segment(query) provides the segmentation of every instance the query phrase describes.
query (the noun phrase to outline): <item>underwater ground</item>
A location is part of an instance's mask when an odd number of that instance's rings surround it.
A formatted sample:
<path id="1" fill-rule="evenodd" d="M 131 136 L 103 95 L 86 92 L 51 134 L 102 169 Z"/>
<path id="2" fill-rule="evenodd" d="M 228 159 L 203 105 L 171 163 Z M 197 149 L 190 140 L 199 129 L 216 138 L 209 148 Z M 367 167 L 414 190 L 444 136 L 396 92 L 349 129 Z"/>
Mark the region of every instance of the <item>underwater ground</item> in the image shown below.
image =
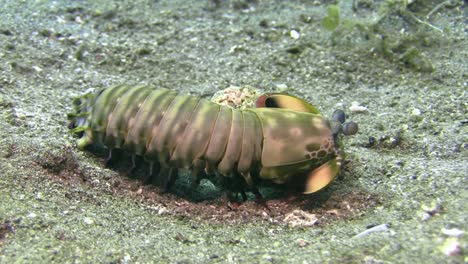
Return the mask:
<path id="1" fill-rule="evenodd" d="M 312 1 L 237 0 L 42 1 L 24 1 L 2 0 L 0 8 L 0 263 L 136 263 L 339 263 L 467 263 L 468 195 L 467 187 L 468 101 L 468 27 L 466 1 L 396 0 Z M 125 173 L 124 166 L 104 166 L 105 152 L 77 150 L 75 137 L 68 131 L 66 114 L 72 111 L 72 99 L 90 90 L 122 83 L 131 85 L 144 84 L 169 88 L 207 98 L 230 86 L 252 86 L 264 92 L 286 92 L 307 99 L 328 117 L 337 108 L 344 109 L 360 127 L 359 135 L 345 138 L 346 163 L 339 178 L 325 190 L 313 195 L 288 198 L 281 195 L 269 195 L 266 207 L 252 199 L 238 206 L 228 202 L 218 189 L 207 181 L 195 190 L 189 189 L 188 176 L 184 174 L 169 193 Z"/>

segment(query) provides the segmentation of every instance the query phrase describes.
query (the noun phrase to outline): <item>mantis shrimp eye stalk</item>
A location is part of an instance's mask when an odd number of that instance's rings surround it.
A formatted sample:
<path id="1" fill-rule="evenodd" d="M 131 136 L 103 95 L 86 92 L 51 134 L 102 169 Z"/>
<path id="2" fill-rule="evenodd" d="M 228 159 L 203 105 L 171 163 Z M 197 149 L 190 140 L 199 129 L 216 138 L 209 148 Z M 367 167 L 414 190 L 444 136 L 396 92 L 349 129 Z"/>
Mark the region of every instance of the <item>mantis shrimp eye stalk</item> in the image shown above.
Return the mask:
<path id="1" fill-rule="evenodd" d="M 358 126 L 356 122 L 351 121 L 342 124 L 342 131 L 345 136 L 354 135 L 358 132 Z"/>
<path id="2" fill-rule="evenodd" d="M 332 115 L 332 117 L 330 121 L 334 137 L 336 138 L 339 134 L 342 134 L 346 136 L 355 135 L 358 131 L 358 124 L 352 121 L 346 122 L 345 123 L 346 117 L 345 113 L 341 110 L 335 110 Z"/>

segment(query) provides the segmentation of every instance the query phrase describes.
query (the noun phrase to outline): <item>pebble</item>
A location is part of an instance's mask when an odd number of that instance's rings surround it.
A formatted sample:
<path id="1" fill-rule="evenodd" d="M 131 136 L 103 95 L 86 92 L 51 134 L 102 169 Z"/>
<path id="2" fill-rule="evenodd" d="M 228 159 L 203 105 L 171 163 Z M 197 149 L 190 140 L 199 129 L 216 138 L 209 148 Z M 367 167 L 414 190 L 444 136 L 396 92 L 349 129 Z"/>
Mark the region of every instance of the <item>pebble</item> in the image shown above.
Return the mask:
<path id="1" fill-rule="evenodd" d="M 295 30 L 291 30 L 290 33 L 290 37 L 296 40 L 300 38 L 300 34 L 299 32 Z"/>

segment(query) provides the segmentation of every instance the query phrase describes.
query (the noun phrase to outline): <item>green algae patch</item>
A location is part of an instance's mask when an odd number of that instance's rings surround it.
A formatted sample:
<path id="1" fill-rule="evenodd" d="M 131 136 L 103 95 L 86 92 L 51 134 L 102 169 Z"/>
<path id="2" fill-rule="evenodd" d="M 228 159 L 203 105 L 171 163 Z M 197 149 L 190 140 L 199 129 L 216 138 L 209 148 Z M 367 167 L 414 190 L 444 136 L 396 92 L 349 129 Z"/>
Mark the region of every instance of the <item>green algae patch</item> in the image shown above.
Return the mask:
<path id="1" fill-rule="evenodd" d="M 329 31 L 333 31 L 339 26 L 340 22 L 340 14 L 339 7 L 336 5 L 329 5 L 327 9 L 327 17 L 325 17 L 322 21 L 322 25 L 325 29 Z"/>

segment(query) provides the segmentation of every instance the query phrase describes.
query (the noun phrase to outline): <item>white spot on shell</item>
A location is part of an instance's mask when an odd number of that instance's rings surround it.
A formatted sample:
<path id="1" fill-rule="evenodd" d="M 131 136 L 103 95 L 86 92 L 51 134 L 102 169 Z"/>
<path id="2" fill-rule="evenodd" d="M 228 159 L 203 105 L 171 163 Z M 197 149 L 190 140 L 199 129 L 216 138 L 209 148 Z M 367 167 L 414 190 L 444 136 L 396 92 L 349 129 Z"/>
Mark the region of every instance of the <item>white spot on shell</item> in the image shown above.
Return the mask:
<path id="1" fill-rule="evenodd" d="M 295 127 L 293 127 L 289 129 L 289 134 L 293 136 L 294 137 L 301 137 L 303 135 L 302 130 L 302 129 Z"/>

